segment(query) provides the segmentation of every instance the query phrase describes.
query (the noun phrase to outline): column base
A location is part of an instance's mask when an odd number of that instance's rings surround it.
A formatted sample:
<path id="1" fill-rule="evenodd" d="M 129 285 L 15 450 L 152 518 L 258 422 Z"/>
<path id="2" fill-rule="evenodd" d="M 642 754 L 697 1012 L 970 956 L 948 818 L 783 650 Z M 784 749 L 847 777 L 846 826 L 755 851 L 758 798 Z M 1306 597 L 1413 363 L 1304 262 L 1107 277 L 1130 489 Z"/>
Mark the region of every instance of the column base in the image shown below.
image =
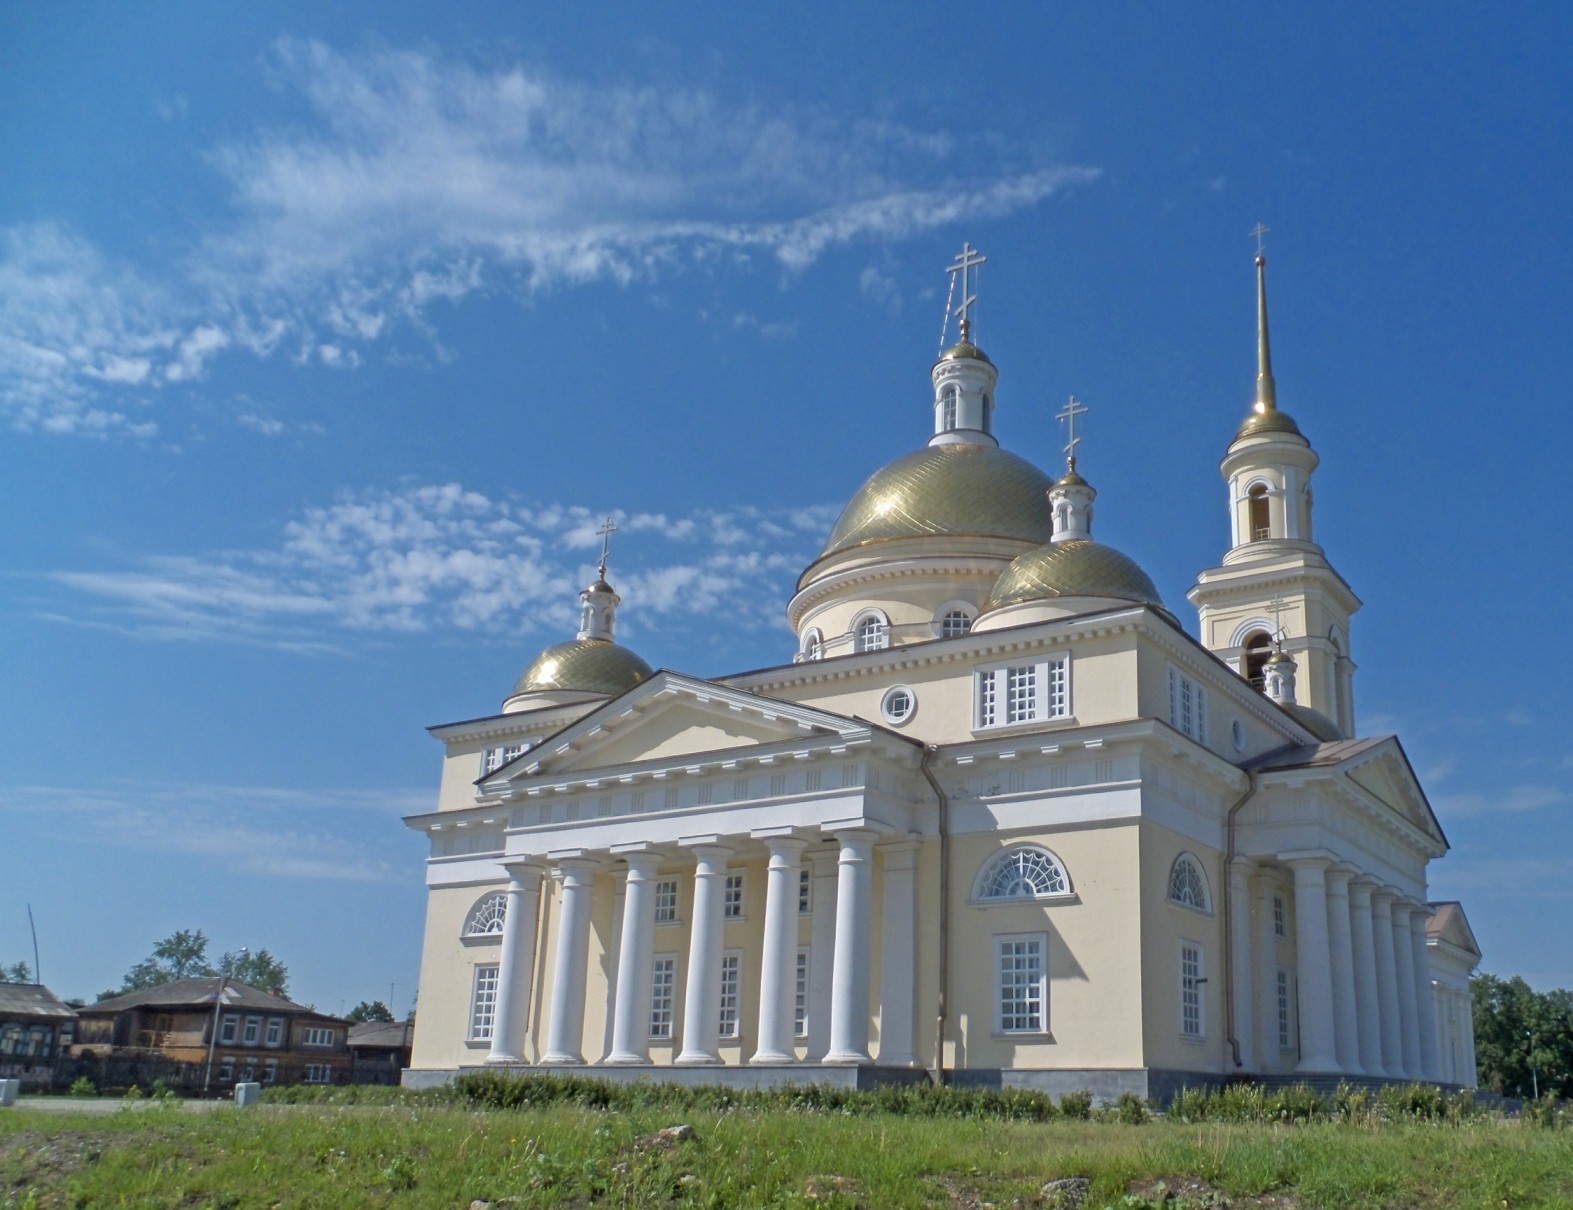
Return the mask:
<path id="1" fill-rule="evenodd" d="M 515 1056 L 504 1054 L 493 1053 L 488 1055 L 484 1061 L 487 1066 L 523 1066 L 529 1062 L 521 1056 Z"/>
<path id="2" fill-rule="evenodd" d="M 564 1053 L 550 1053 L 540 1058 L 538 1066 L 552 1066 L 585 1065 L 585 1061 L 582 1056 Z"/>
<path id="3" fill-rule="evenodd" d="M 1342 1070 L 1335 1059 L 1322 1059 L 1313 1057 L 1302 1060 L 1294 1069 L 1296 1073 L 1313 1074 L 1338 1074 Z"/>
<path id="4" fill-rule="evenodd" d="M 719 1056 L 700 1053 L 685 1053 L 677 1057 L 674 1061 L 674 1065 L 685 1066 L 719 1066 L 724 1064 Z"/>
<path id="5" fill-rule="evenodd" d="M 604 1065 L 615 1066 L 651 1066 L 652 1062 L 648 1056 L 631 1053 L 619 1054 L 615 1053 L 606 1057 L 603 1061 Z"/>
<path id="6" fill-rule="evenodd" d="M 845 1065 L 872 1064 L 874 1059 L 867 1053 L 844 1051 L 840 1052 L 832 1051 L 826 1055 L 822 1061 L 827 1064 L 841 1064 Z"/>
<path id="7" fill-rule="evenodd" d="M 772 1065 L 797 1064 L 796 1054 L 777 1051 L 766 1051 L 762 1050 L 755 1053 L 748 1061 L 750 1065 Z"/>

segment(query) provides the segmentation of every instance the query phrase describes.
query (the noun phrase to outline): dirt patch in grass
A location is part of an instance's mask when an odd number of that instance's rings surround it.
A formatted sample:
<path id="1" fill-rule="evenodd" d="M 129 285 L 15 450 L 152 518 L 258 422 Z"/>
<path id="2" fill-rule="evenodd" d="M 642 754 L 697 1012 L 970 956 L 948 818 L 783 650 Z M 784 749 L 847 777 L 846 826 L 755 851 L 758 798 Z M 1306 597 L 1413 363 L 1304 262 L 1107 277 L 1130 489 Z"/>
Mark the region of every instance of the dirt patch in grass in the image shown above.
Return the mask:
<path id="1" fill-rule="evenodd" d="M 1289 1193 L 1273 1192 L 1251 1195 L 1230 1195 L 1210 1183 L 1185 1176 L 1171 1176 L 1163 1178 L 1148 1178 L 1129 1182 L 1126 1187 L 1127 1194 L 1140 1198 L 1145 1206 L 1162 1207 L 1166 1210 L 1303 1210 L 1304 1203 Z"/>
<path id="2" fill-rule="evenodd" d="M 105 1135 L 76 1131 L 51 1132 L 24 1132 L 0 1138 L 0 1171 L 12 1186 L 19 1188 L 58 1180 L 79 1171 L 99 1158 L 107 1142 Z"/>

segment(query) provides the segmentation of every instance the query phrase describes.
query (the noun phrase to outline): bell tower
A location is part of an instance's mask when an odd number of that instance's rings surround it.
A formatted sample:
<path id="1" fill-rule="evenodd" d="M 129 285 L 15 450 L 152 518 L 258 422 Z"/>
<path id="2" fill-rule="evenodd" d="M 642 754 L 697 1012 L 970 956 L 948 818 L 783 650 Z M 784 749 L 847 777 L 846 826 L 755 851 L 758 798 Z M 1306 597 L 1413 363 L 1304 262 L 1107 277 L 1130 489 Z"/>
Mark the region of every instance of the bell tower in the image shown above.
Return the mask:
<path id="1" fill-rule="evenodd" d="M 1362 604 L 1313 539 L 1311 478 L 1320 460 L 1292 418 L 1278 408 L 1270 357 L 1262 229 L 1257 227 L 1257 399 L 1225 453 L 1219 469 L 1228 486 L 1231 543 L 1219 565 L 1202 571 L 1187 597 L 1199 610 L 1201 642 L 1260 688 L 1265 688 L 1266 661 L 1276 639 L 1300 667 L 1299 702 L 1329 717 L 1346 737 L 1354 735 L 1353 663 L 1350 657 L 1350 618 Z"/>

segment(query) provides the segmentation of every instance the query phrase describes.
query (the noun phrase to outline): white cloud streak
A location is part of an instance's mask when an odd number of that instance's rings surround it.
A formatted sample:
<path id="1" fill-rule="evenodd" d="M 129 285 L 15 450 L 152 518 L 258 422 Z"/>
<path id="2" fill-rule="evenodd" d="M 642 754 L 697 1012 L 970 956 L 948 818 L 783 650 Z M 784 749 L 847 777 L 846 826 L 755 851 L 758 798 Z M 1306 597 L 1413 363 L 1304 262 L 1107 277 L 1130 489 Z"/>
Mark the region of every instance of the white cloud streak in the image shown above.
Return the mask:
<path id="1" fill-rule="evenodd" d="M 300 652 L 347 651 L 369 640 L 430 631 L 569 637 L 576 626 L 578 592 L 593 571 L 601 513 L 579 505 L 543 505 L 492 499 L 454 483 L 347 495 L 330 505 L 311 509 L 282 527 L 276 544 L 261 550 L 143 556 L 130 567 L 61 571 L 42 578 L 67 599 L 47 602 L 41 616 L 162 640 L 235 642 Z M 649 513 L 616 513 L 626 534 L 614 555 L 612 577 L 626 603 L 618 619 L 623 637 L 645 628 L 683 630 L 722 610 L 745 628 L 781 625 L 777 611 L 735 610 L 737 601 L 782 601 L 835 520 L 830 506 L 770 511 L 748 508 L 673 516 Z"/>
<path id="2" fill-rule="evenodd" d="M 588 87 L 518 65 L 484 68 L 413 50 L 342 54 L 316 42 L 283 41 L 269 65 L 286 98 L 304 103 L 304 116 L 210 151 L 207 160 L 228 187 L 228 210 L 195 237 L 186 257 L 154 272 L 118 262 L 56 223 L 0 228 L 0 406 L 17 428 L 65 433 L 149 435 L 156 430 L 145 409 L 163 390 L 200 381 L 228 350 L 265 357 L 285 349 L 298 363 L 351 368 L 402 323 L 427 333 L 430 304 L 489 290 L 536 292 L 604 281 L 628 284 L 710 263 L 746 266 L 758 255 L 790 275 L 839 245 L 906 240 L 933 228 L 1010 214 L 1098 174 L 1084 167 L 1048 167 L 1010 174 L 960 162 L 950 135 L 798 108 L 766 109 L 679 87 Z"/>

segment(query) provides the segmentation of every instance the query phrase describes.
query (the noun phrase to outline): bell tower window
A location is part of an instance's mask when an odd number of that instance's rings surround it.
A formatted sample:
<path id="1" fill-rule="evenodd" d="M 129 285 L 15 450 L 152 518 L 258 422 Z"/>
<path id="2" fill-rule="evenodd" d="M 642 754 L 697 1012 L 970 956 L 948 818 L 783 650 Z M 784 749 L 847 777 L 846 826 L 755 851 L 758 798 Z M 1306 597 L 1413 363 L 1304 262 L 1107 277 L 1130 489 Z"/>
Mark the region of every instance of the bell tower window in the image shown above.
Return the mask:
<path id="1" fill-rule="evenodd" d="M 1271 534 L 1268 493 L 1266 486 L 1259 483 L 1250 488 L 1248 495 L 1248 520 L 1250 541 L 1257 541 L 1269 538 Z"/>
<path id="2" fill-rule="evenodd" d="M 941 431 L 952 431 L 958 427 L 959 417 L 959 388 L 953 385 L 946 388 L 942 396 L 941 405 Z"/>
<path id="3" fill-rule="evenodd" d="M 1244 643 L 1244 651 L 1243 674 L 1253 687 L 1259 690 L 1264 688 L 1264 668 L 1270 654 L 1271 644 L 1269 637 L 1266 633 L 1258 631 L 1249 636 Z"/>

